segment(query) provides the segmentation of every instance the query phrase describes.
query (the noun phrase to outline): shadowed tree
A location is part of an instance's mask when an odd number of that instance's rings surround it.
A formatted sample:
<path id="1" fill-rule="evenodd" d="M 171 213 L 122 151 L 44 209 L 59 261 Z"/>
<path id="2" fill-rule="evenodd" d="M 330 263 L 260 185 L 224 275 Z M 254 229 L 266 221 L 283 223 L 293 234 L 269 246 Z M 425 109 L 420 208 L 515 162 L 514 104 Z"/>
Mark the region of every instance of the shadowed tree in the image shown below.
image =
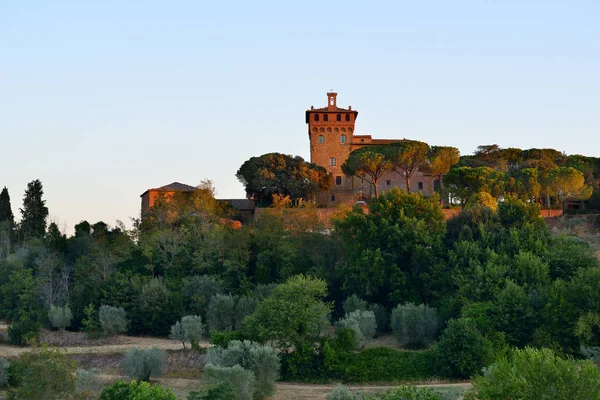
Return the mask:
<path id="1" fill-rule="evenodd" d="M 350 153 L 349 157 L 342 166 L 342 171 L 348 176 L 355 176 L 360 178 L 366 180 L 374 186 L 375 199 L 379 194 L 378 182 L 385 172 L 390 171 L 393 166 L 385 156 L 383 147 L 379 146 L 373 146 L 371 147 L 363 147 Z"/>
<path id="2" fill-rule="evenodd" d="M 14 239 L 14 229 L 15 223 L 10 201 L 10 196 L 7 188 L 5 186 L 0 193 L 0 258 L 9 254 L 11 249 L 11 244 Z"/>
<path id="3" fill-rule="evenodd" d="M 410 193 L 410 184 L 411 178 L 419 169 L 421 167 L 426 164 L 429 151 L 430 150 L 429 145 L 423 142 L 415 141 L 406 140 L 399 142 L 390 144 L 385 147 L 386 156 L 392 164 L 394 169 L 406 182 L 407 188 L 407 192 Z"/>
<path id="4" fill-rule="evenodd" d="M 46 230 L 46 221 L 49 213 L 45 203 L 47 202 L 42 199 L 43 193 L 43 189 L 41 181 L 37 179 L 28 184 L 23 201 L 23 208 L 19 210 L 21 213 L 21 227 L 22 235 L 25 240 L 35 238 L 43 238 Z"/>
<path id="5" fill-rule="evenodd" d="M 439 183 L 440 198 L 444 200 L 443 191 L 443 184 L 442 179 L 449 171 L 451 167 L 459 162 L 460 156 L 459 150 L 455 147 L 441 146 L 431 146 L 427 163 L 421 168 L 423 172 L 432 175 Z"/>
<path id="6" fill-rule="evenodd" d="M 557 202 L 562 198 L 564 209 L 564 202 L 570 198 L 579 200 L 583 200 L 589 198 L 591 194 L 591 187 L 585 185 L 585 179 L 582 172 L 572 167 L 559 167 L 549 171 L 544 181 L 544 185 L 548 196 L 556 196 Z"/>

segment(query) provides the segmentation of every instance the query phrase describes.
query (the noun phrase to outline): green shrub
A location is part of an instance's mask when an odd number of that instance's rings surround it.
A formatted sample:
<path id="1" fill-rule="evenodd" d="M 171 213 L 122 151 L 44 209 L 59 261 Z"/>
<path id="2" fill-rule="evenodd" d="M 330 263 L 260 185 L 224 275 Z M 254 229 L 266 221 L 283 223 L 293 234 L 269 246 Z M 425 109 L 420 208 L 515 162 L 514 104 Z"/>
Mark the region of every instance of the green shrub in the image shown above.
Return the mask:
<path id="1" fill-rule="evenodd" d="M 70 360 L 66 354 L 56 349 L 40 348 L 22 354 L 12 362 L 9 368 L 10 382 L 12 388 L 9 394 L 9 399 L 40 399 L 49 400 L 70 398 L 75 392 L 75 362 Z"/>
<path id="2" fill-rule="evenodd" d="M 95 309 L 93 304 L 90 304 L 84 308 L 84 314 L 85 316 L 82 321 L 83 329 L 87 334 L 89 338 L 99 338 L 102 334 L 101 328 L 98 320 L 97 313 Z"/>
<path id="3" fill-rule="evenodd" d="M 440 371 L 444 376 L 455 378 L 468 378 L 480 372 L 487 365 L 492 361 L 494 356 L 491 343 L 478 331 L 474 322 L 470 319 L 464 318 L 449 320 L 446 328 L 440 338 L 438 345 L 438 360 Z"/>
<path id="4" fill-rule="evenodd" d="M 242 296 L 236 301 L 235 312 L 235 329 L 241 329 L 243 320 L 248 316 L 252 314 L 256 309 L 259 303 L 259 301 L 254 297 L 246 296 Z"/>
<path id="5" fill-rule="evenodd" d="M 178 321 L 173 325 L 171 327 L 169 338 L 174 341 L 177 341 L 182 343 L 184 349 L 186 349 L 186 346 L 187 336 L 181 322 Z"/>
<path id="6" fill-rule="evenodd" d="M 188 400 L 236 400 L 237 396 L 232 385 L 227 382 L 222 382 L 217 384 L 205 386 L 202 390 L 198 392 L 194 391 L 188 395 Z"/>
<path id="7" fill-rule="evenodd" d="M 25 346 L 31 342 L 36 340 L 39 330 L 39 324 L 35 322 L 28 319 L 23 319 L 25 320 L 18 321 L 11 324 L 8 329 L 8 333 L 9 339 L 11 344 L 18 346 Z"/>
<path id="8" fill-rule="evenodd" d="M 193 276 L 186 282 L 183 291 L 186 302 L 189 306 L 189 311 L 201 316 L 206 317 L 206 312 L 211 299 L 214 295 L 223 293 L 223 284 L 221 280 L 212 276 L 206 275 L 202 275 L 200 276 Z"/>
<path id="9" fill-rule="evenodd" d="M 397 340 L 401 345 L 410 348 L 424 348 L 431 344 L 435 339 L 438 328 L 438 318 L 436 309 L 422 304 L 418 306 L 412 303 L 406 303 L 396 307 L 392 312 L 391 321 L 392 329 Z"/>
<path id="10" fill-rule="evenodd" d="M 339 320 L 336 324 L 336 328 L 349 329 L 355 330 L 356 333 L 355 338 L 354 348 L 357 349 L 363 348 L 367 341 L 372 339 L 376 332 L 376 322 L 374 313 L 371 311 L 362 311 L 358 310 L 347 314 L 343 319 Z"/>
<path id="11" fill-rule="evenodd" d="M 211 298 L 207 313 L 207 317 L 208 325 L 211 331 L 218 331 L 216 332 L 233 330 L 235 315 L 235 299 L 230 295 L 217 294 Z"/>
<path id="12" fill-rule="evenodd" d="M 99 319 L 102 330 L 108 335 L 114 335 L 114 334 L 126 332 L 127 328 L 127 323 L 125 310 L 121 307 L 118 308 L 110 306 L 102 305 L 99 309 Z"/>
<path id="13" fill-rule="evenodd" d="M 337 326 L 335 330 L 335 338 L 333 344 L 337 350 L 347 352 L 356 349 L 357 345 L 360 341 L 360 337 L 356 337 L 360 334 L 360 330 L 356 328 L 350 328 L 339 326 Z"/>
<path id="14" fill-rule="evenodd" d="M 504 357 L 500 359 L 486 370 L 484 375 L 473 380 L 473 388 L 465 398 L 482 400 L 503 399 L 543 400 L 548 399 L 591 400 L 600 398 L 600 372 L 592 362 L 561 358 L 548 349 L 540 349 L 526 348 L 522 350 L 515 350 L 511 357 Z"/>
<path id="15" fill-rule="evenodd" d="M 122 367 L 126 374 L 133 379 L 147 382 L 153 376 L 161 376 L 164 364 L 165 356 L 165 352 L 155 347 L 148 349 L 138 349 L 134 348 L 127 353 L 123 361 Z"/>
<path id="16" fill-rule="evenodd" d="M 237 400 L 252 400 L 255 386 L 255 379 L 253 373 L 245 369 L 238 365 L 231 367 L 222 367 L 211 364 L 207 364 L 204 368 L 202 379 L 203 383 L 210 384 L 229 383 L 233 386 Z"/>
<path id="17" fill-rule="evenodd" d="M 191 342 L 192 348 L 199 348 L 199 343 L 204 335 L 206 329 L 204 325 L 200 316 L 193 315 L 189 315 L 182 318 L 181 323 L 183 329 L 185 333 L 186 338 Z"/>
<path id="18" fill-rule="evenodd" d="M 363 300 L 355 294 L 353 294 L 344 301 L 343 306 L 344 313 L 347 314 L 356 311 L 367 311 L 367 302 Z"/>
<path id="19" fill-rule="evenodd" d="M 213 345 L 219 347 L 226 348 L 231 341 L 236 340 L 242 340 L 246 339 L 244 333 L 240 331 L 226 331 L 222 332 L 211 332 L 210 341 Z"/>
<path id="20" fill-rule="evenodd" d="M 419 388 L 412 386 L 400 386 L 402 387 L 387 390 L 385 393 L 373 395 L 365 397 L 365 400 L 439 400 L 441 399 L 440 395 L 430 388 Z"/>
<path id="21" fill-rule="evenodd" d="M 56 307 L 52 304 L 48 313 L 48 318 L 53 328 L 64 330 L 65 328 L 70 326 L 73 317 L 72 313 L 70 309 L 67 305 L 63 307 Z"/>
<path id="22" fill-rule="evenodd" d="M 361 400 L 364 398 L 361 393 L 352 391 L 348 388 L 344 386 L 340 385 L 336 385 L 332 390 L 327 396 L 327 400 Z"/>
<path id="23" fill-rule="evenodd" d="M 275 389 L 275 381 L 278 379 L 281 366 L 278 354 L 273 348 L 267 345 L 263 345 L 246 340 L 241 342 L 236 340 L 230 342 L 227 348 L 222 348 L 214 347 L 207 350 L 206 362 L 215 366 L 230 367 L 237 365 L 253 373 L 255 380 L 255 385 L 253 396 L 256 399 L 262 399 L 271 395 Z"/>
<path id="24" fill-rule="evenodd" d="M 269 283 L 271 284 L 257 284 L 253 291 L 253 297 L 254 297 L 260 302 L 270 296 L 272 292 L 278 285 L 274 283 Z"/>
<path id="25" fill-rule="evenodd" d="M 75 391 L 81 398 L 88 399 L 97 398 L 98 394 L 100 394 L 102 390 L 103 384 L 100 378 L 100 371 L 96 368 L 89 370 L 79 369 L 77 370 L 75 379 L 76 381 L 76 387 Z"/>
<path id="26" fill-rule="evenodd" d="M 379 304 L 372 304 L 368 306 L 368 310 L 374 313 L 377 325 L 377 332 L 382 333 L 387 332 L 389 327 L 389 321 L 390 317 L 389 313 L 385 308 L 385 307 Z"/>
<path id="27" fill-rule="evenodd" d="M 100 396 L 100 400 L 177 400 L 177 398 L 170 389 L 165 389 L 158 385 L 151 385 L 147 382 L 143 382 L 133 381 L 129 383 L 121 381 L 118 381 L 103 390 Z"/>
<path id="28" fill-rule="evenodd" d="M 406 381 L 432 379 L 436 377 L 435 365 L 437 357 L 434 348 L 422 351 L 405 351 L 382 347 L 366 349 L 358 353 L 348 353 L 340 355 L 340 362 L 335 373 L 339 378 L 348 383 Z"/>
<path id="29" fill-rule="evenodd" d="M 8 371 L 10 364 L 6 359 L 2 358 L 0 358 L 0 388 L 5 387 L 8 383 L 9 378 Z"/>

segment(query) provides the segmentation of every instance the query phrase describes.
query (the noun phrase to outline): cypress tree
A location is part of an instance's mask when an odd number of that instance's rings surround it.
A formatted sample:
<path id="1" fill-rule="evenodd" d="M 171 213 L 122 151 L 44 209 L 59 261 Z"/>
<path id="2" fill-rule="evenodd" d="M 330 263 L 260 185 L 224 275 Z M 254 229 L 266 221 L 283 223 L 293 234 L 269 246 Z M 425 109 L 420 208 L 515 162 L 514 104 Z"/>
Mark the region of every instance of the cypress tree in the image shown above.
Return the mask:
<path id="1" fill-rule="evenodd" d="M 11 227 L 14 226 L 14 216 L 12 212 L 10 200 L 10 196 L 7 188 L 5 186 L 0 193 L 0 222 L 8 221 Z"/>
<path id="2" fill-rule="evenodd" d="M 45 204 L 45 200 L 42 199 L 43 193 L 42 183 L 38 178 L 28 184 L 23 201 L 23 207 L 20 211 L 22 216 L 21 221 L 21 226 L 23 237 L 26 240 L 34 238 L 43 238 L 46 230 L 46 222 L 48 215 L 48 209 Z"/>

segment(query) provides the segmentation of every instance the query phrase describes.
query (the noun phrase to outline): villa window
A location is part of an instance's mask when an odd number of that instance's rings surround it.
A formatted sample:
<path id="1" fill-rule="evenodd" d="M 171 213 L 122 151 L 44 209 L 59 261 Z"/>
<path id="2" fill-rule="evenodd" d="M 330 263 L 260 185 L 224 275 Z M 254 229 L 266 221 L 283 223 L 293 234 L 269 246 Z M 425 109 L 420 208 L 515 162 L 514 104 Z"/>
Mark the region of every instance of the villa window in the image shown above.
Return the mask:
<path id="1" fill-rule="evenodd" d="M 346 121 L 350 121 L 350 114 L 346 114 L 345 119 Z"/>
<path id="2" fill-rule="evenodd" d="M 342 121 L 342 118 L 341 114 L 337 114 L 337 119 L 336 117 L 337 121 Z"/>
<path id="3" fill-rule="evenodd" d="M 328 121 L 328 114 L 324 114 L 323 119 L 324 121 Z"/>
<path id="4" fill-rule="evenodd" d="M 423 190 L 424 186 L 423 182 L 418 182 L 418 188 L 419 190 Z"/>
<path id="5" fill-rule="evenodd" d="M 342 185 L 342 176 L 336 176 L 335 183 L 338 186 Z"/>
<path id="6" fill-rule="evenodd" d="M 323 135 L 319 135 L 318 138 L 318 142 L 319 144 L 323 144 L 324 142 L 324 137 Z"/>
<path id="7" fill-rule="evenodd" d="M 319 114 L 315 114 L 314 117 L 314 121 L 319 121 Z"/>
<path id="8" fill-rule="evenodd" d="M 329 161 L 329 165 L 332 166 L 336 166 L 336 159 L 335 157 L 331 157 Z"/>
<path id="9" fill-rule="evenodd" d="M 342 134 L 340 137 L 340 143 L 345 144 L 347 140 L 347 138 L 345 134 Z"/>

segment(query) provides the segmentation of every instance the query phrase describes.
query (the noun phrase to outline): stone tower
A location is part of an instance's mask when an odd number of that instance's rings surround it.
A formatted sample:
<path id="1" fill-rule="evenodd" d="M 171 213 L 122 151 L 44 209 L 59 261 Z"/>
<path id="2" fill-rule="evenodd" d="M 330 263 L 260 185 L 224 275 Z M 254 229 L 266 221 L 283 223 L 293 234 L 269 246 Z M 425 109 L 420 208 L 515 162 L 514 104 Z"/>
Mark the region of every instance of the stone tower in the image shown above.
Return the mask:
<path id="1" fill-rule="evenodd" d="M 311 162 L 324 167 L 334 176 L 334 187 L 329 191 L 319 193 L 317 200 L 318 204 L 327 204 L 331 205 L 352 200 L 353 185 L 352 178 L 344 176 L 341 167 L 351 152 L 355 128 L 355 123 L 358 113 L 350 107 L 346 108 L 337 108 L 337 92 L 327 92 L 327 106 L 322 108 L 313 108 L 306 111 L 306 121 L 308 128 Z"/>

